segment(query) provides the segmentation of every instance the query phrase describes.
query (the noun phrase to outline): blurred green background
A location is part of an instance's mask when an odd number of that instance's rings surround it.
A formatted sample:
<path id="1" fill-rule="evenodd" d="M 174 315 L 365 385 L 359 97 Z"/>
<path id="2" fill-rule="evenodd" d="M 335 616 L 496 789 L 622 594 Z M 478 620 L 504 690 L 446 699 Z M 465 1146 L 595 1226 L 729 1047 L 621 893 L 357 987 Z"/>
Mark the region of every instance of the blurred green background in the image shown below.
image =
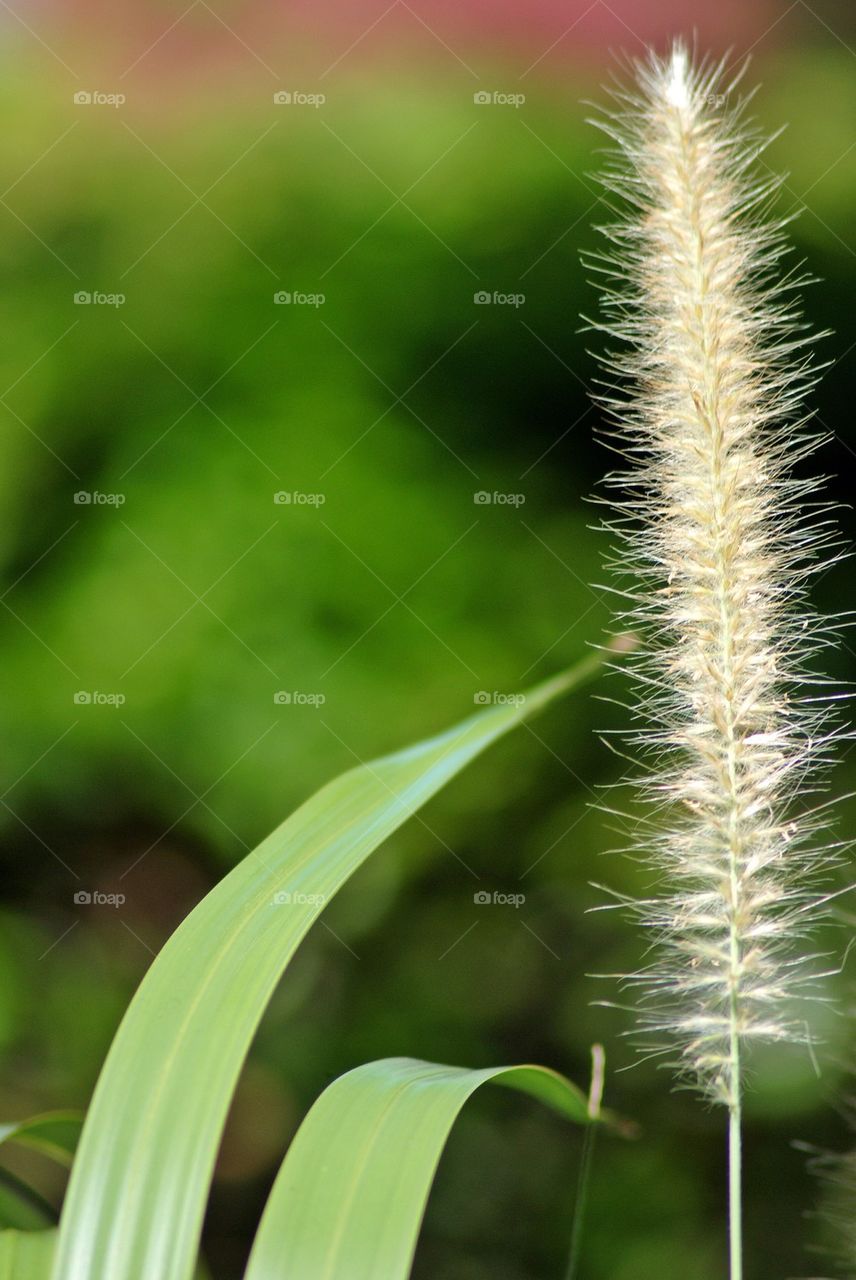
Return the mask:
<path id="1" fill-rule="evenodd" d="M 3 6 L 0 473 L 3 921 L 0 930 L 0 1086 L 4 1119 L 86 1102 L 123 1007 L 167 934 L 229 866 L 330 775 L 436 730 L 580 657 L 610 623 L 596 510 L 586 501 L 611 463 L 585 390 L 596 374 L 578 318 L 597 306 L 578 259 L 608 215 L 593 178 L 600 140 L 583 118 L 615 64 L 608 52 L 695 28 L 700 48 L 752 55 L 757 114 L 770 129 L 790 123 L 765 160 L 788 175 L 780 210 L 805 209 L 791 229 L 797 254 L 820 279 L 804 301 L 830 364 L 816 398 L 831 496 L 849 502 L 853 452 L 856 123 L 856 19 L 836 5 L 499 5 L 300 6 L 277 16 L 254 4 Z M 602 1141 L 595 1168 L 581 1273 L 591 1280 L 705 1279 L 723 1275 L 723 1122 L 649 1062 L 636 1067 L 627 1014 L 592 1002 L 618 1000 L 615 984 L 585 976 L 636 968 L 644 945 L 590 881 L 638 893 L 645 877 L 613 850 L 622 840 L 593 802 L 632 806 L 620 763 L 596 734 L 626 722 L 620 683 L 608 678 L 502 743 L 377 855 L 331 906 L 296 959 L 264 1022 L 229 1123 L 204 1241 L 215 1280 L 236 1277 L 281 1153 L 308 1105 L 333 1076 L 367 1059 L 399 1053 L 469 1065 L 542 1060 L 585 1082 L 591 1042 L 607 1045 L 609 1103 L 640 1123 L 636 1142 Z M 417 1259 L 417 1277 L 518 1280 L 563 1274 L 580 1141 L 526 1101 L 484 1096 L 463 1119 L 442 1165 Z M 812 1274 L 812 1185 L 794 1141 L 847 1145 L 835 1104 L 851 1038 L 848 1022 L 820 1009 L 809 1014 L 824 1041 L 817 1074 L 803 1049 L 758 1055 L 746 1122 L 749 1275 Z M 848 608 L 852 569 L 840 563 L 816 584 L 821 608 Z M 823 667 L 842 681 L 854 678 L 854 652 L 844 642 Z M 526 895 L 521 907 L 475 904 L 481 890 Z M 855 787 L 848 753 L 832 782 L 843 796 Z M 56 1201 L 63 1188 L 38 1164 L 27 1170 Z M 124 894 L 121 907 L 80 902 L 79 894 Z M 838 829 L 847 838 L 854 804 L 842 801 Z"/>

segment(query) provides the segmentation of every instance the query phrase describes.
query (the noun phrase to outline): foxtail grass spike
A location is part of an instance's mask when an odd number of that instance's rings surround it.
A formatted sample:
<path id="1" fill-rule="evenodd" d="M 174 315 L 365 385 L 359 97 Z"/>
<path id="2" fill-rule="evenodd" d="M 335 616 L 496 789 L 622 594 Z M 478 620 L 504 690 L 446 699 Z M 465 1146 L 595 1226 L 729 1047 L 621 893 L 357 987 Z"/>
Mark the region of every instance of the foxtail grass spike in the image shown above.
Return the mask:
<path id="1" fill-rule="evenodd" d="M 622 344 L 602 361 L 610 375 L 602 397 L 613 425 L 609 440 L 628 465 L 609 479 L 619 494 L 613 521 L 623 600 L 620 624 L 644 637 L 630 663 L 637 680 L 635 751 L 644 761 L 644 792 L 652 807 L 638 845 L 656 873 L 653 896 L 634 907 L 651 936 L 650 963 L 629 981 L 639 988 L 640 1019 L 656 1045 L 672 1045 L 680 1072 L 739 1114 L 741 1049 L 747 1041 L 792 1039 L 805 1033 L 792 1003 L 810 977 L 801 940 L 815 921 L 818 885 L 832 860 L 812 816 L 801 816 L 833 735 L 824 713 L 801 695 L 815 650 L 828 636 L 805 597 L 811 572 L 828 561 L 835 534 L 815 493 L 818 481 L 795 476 L 794 467 L 816 443 L 805 433 L 800 404 L 815 375 L 792 291 L 802 281 L 777 270 L 786 247 L 782 225 L 767 214 L 777 183 L 759 159 L 764 143 L 747 124 L 720 67 L 694 66 L 683 43 L 636 66 L 637 88 L 616 93 L 616 108 L 597 122 L 615 144 L 603 180 L 626 213 L 605 230 L 611 249 L 591 260 L 604 282 L 601 328 Z"/>

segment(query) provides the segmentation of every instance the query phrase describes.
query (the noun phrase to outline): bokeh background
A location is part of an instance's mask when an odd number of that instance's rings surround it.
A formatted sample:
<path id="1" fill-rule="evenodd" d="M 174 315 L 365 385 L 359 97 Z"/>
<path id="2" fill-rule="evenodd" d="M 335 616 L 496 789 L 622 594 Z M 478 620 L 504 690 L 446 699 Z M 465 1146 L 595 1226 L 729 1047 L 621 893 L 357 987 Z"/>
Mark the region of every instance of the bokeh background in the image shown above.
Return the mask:
<path id="1" fill-rule="evenodd" d="M 600 140 L 584 119 L 621 55 L 681 32 L 736 64 L 751 52 L 757 114 L 770 129 L 788 123 L 764 161 L 787 174 L 780 211 L 804 210 L 791 229 L 797 254 L 819 278 L 804 303 L 829 365 L 816 398 L 831 496 L 849 501 L 853 455 L 856 126 L 856 14 L 846 2 L 578 0 L 297 3 L 4 1 L 0 7 L 0 183 L 0 485 L 3 901 L 0 934 L 0 1090 L 3 1119 L 86 1102 L 124 1006 L 167 934 L 228 868 L 331 774 L 455 722 L 479 698 L 516 690 L 578 659 L 610 623 L 592 495 L 610 464 L 586 390 L 595 373 L 579 317 L 597 305 L 578 259 L 608 215 L 593 177 Z M 294 962 L 264 1022 L 229 1122 L 204 1240 L 215 1280 L 237 1277 L 280 1155 L 308 1105 L 333 1076 L 367 1059 L 401 1053 L 470 1065 L 540 1060 L 585 1081 L 591 1042 L 607 1046 L 609 1103 L 640 1124 L 636 1141 L 600 1143 L 581 1268 L 588 1280 L 706 1279 L 724 1274 L 722 1121 L 649 1063 L 636 1066 L 625 1013 L 593 1003 L 617 999 L 614 985 L 585 976 L 635 968 L 642 944 L 590 882 L 633 893 L 644 883 L 596 802 L 630 806 L 619 761 L 596 732 L 622 724 L 621 688 L 609 680 L 560 706 L 492 751 L 383 849 L 329 908 Z M 514 1280 L 562 1275 L 573 1208 L 580 1137 L 523 1100 L 481 1097 L 462 1121 L 444 1158 L 418 1253 L 416 1276 Z M 804 1215 L 817 1197 L 796 1142 L 847 1146 L 837 1103 L 852 1033 L 847 1019 L 817 1010 L 818 1072 L 803 1049 L 758 1057 L 747 1119 L 749 1275 L 809 1275 L 828 1265 L 805 1251 L 820 1233 Z M 849 607 L 853 569 L 840 563 L 816 584 L 821 608 Z M 845 641 L 821 663 L 838 680 L 853 679 L 855 656 Z M 854 757 L 847 754 L 832 783 L 843 796 L 854 788 Z M 522 906 L 476 904 L 481 891 L 525 895 Z M 57 1203 L 63 1186 L 38 1163 L 29 1172 Z M 845 896 L 832 952 L 842 953 L 850 925 Z M 839 834 L 852 833 L 854 804 L 841 802 Z M 124 895 L 119 907 L 78 900 L 93 893 Z"/>

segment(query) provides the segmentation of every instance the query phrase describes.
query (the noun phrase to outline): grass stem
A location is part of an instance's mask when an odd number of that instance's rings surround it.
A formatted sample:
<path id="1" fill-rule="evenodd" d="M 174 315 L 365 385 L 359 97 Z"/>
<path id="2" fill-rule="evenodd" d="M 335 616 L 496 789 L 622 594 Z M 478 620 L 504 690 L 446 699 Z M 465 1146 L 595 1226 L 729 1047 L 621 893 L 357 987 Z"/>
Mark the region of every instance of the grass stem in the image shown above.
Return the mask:
<path id="1" fill-rule="evenodd" d="M 605 1056 L 601 1045 L 592 1045 L 592 1074 L 588 1105 L 588 1112 L 592 1122 L 585 1128 L 569 1250 L 568 1262 L 564 1280 L 576 1280 L 578 1268 L 594 1151 L 599 1124 L 604 1080 Z"/>
<path id="2" fill-rule="evenodd" d="M 742 1254 L 742 1141 L 741 1102 L 738 1076 L 735 1082 L 737 1086 L 736 1097 L 729 1109 L 728 1152 L 729 1171 L 728 1182 L 729 1206 L 729 1245 L 730 1263 L 729 1270 L 730 1280 L 742 1280 L 743 1271 Z"/>

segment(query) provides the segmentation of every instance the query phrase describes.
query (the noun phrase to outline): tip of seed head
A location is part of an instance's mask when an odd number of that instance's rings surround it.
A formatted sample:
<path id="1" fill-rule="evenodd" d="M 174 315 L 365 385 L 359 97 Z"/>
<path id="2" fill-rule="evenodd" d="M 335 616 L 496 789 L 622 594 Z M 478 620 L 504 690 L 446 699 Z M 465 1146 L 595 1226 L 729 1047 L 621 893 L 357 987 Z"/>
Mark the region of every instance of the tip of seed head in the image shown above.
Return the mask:
<path id="1" fill-rule="evenodd" d="M 672 48 L 666 71 L 666 98 L 669 103 L 679 109 L 684 109 L 690 105 L 690 88 L 689 59 L 686 47 L 678 41 Z"/>

